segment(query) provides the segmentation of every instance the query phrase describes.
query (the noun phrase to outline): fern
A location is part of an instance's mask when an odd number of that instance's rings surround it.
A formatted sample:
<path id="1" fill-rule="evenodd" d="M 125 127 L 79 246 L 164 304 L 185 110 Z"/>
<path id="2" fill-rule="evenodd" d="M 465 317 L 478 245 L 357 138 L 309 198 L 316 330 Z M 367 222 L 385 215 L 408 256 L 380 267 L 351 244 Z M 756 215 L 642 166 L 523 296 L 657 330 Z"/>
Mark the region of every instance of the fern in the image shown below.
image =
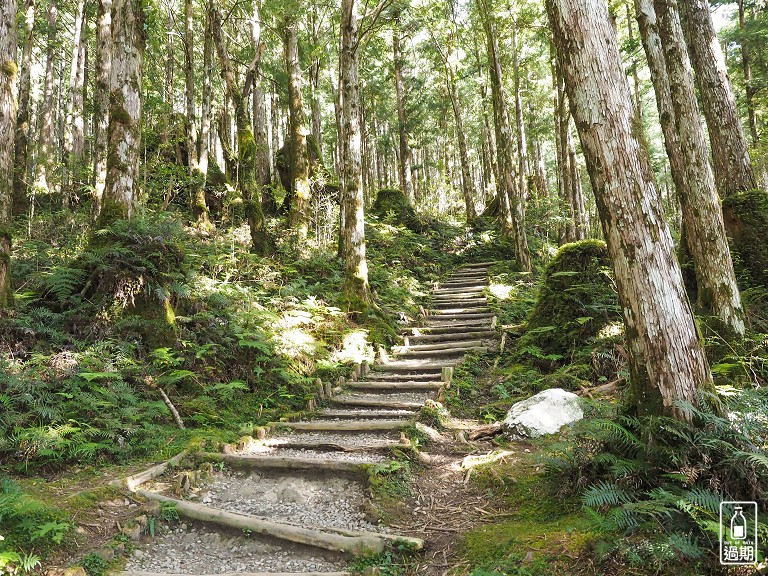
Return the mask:
<path id="1" fill-rule="evenodd" d="M 586 506 L 595 508 L 614 506 L 631 501 L 631 496 L 624 490 L 612 483 L 601 481 L 587 488 L 582 497 L 582 503 Z"/>

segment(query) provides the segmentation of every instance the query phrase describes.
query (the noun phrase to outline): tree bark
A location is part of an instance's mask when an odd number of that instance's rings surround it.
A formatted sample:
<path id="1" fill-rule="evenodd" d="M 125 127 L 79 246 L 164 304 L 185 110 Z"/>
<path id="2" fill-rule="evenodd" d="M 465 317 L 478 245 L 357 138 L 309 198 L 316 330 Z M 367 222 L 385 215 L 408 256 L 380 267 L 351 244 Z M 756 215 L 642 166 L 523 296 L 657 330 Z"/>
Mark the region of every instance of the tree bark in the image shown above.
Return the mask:
<path id="1" fill-rule="evenodd" d="M 0 5 L 0 149 L 4 151 L 0 156 L 0 310 L 13 306 L 13 292 L 11 270 L 12 219 L 14 170 L 13 166 L 14 156 L 10 152 L 14 147 L 17 113 L 17 84 L 18 68 L 16 63 L 18 38 L 16 26 L 17 6 L 16 0 L 1 0 Z"/>
<path id="2" fill-rule="evenodd" d="M 412 155 L 409 145 L 406 112 L 405 94 L 402 70 L 403 61 L 400 44 L 400 17 L 398 13 L 395 17 L 395 23 L 393 29 L 393 52 L 394 74 L 396 93 L 396 99 L 398 119 L 399 157 L 399 176 L 400 186 L 409 203 L 413 204 L 415 200 L 412 179 Z"/>
<path id="3" fill-rule="evenodd" d="M 49 179 L 52 175 L 54 130 L 55 125 L 54 104 L 56 43 L 58 13 L 56 0 L 50 0 L 47 10 L 46 66 L 41 109 L 39 117 L 38 134 L 38 149 L 35 179 L 35 186 L 44 189 L 51 190 Z"/>
<path id="4" fill-rule="evenodd" d="M 342 178 L 341 191 L 344 216 L 343 221 L 343 254 L 345 262 L 345 279 L 343 287 L 344 296 L 350 309 L 362 311 L 373 303 L 369 285 L 366 252 L 364 212 L 364 194 L 362 183 L 360 120 L 360 92 L 358 72 L 358 0 L 342 0 L 341 9 L 341 45 L 339 81 L 341 90 L 341 174 Z"/>
<path id="5" fill-rule="evenodd" d="M 94 184 L 92 214 L 94 221 L 99 218 L 106 181 L 107 171 L 107 160 L 110 94 L 110 81 L 112 62 L 112 22 L 111 18 L 112 0 L 98 0 L 97 15 L 97 43 L 94 109 L 95 124 L 94 147 Z"/>
<path id="6" fill-rule="evenodd" d="M 523 109 L 520 76 L 520 72 L 519 51 L 517 41 L 517 33 L 516 24 L 513 23 L 511 35 L 511 49 L 513 57 L 512 67 L 514 79 L 515 101 L 515 115 L 517 142 L 517 154 L 518 166 L 517 170 L 518 184 L 518 193 L 525 203 L 528 197 L 527 164 L 527 148 L 525 126 L 523 115 Z"/>
<path id="7" fill-rule="evenodd" d="M 299 246 L 303 248 L 308 235 L 310 202 L 311 198 L 311 191 L 309 179 L 309 166 L 307 150 L 307 123 L 301 91 L 301 70 L 299 61 L 298 40 L 298 24 L 293 16 L 286 20 L 284 30 L 284 50 L 286 67 L 289 79 L 288 84 L 290 127 L 290 162 L 293 188 L 288 221 L 291 228 L 295 230 Z"/>
<path id="8" fill-rule="evenodd" d="M 319 7 L 315 4 L 312 8 L 312 12 L 310 16 L 311 40 L 317 55 L 313 57 L 310 68 L 311 106 L 311 132 L 316 141 L 320 159 L 323 159 L 323 139 L 322 132 L 321 99 L 320 82 L 321 78 L 320 35 L 320 19 L 318 13 Z"/>
<path id="9" fill-rule="evenodd" d="M 184 0 L 184 64 L 186 113 L 185 126 L 190 177 L 190 200 L 193 222 L 202 230 L 207 231 L 212 228 L 205 196 L 205 186 L 206 174 L 201 170 L 198 143 L 198 136 L 195 100 L 194 39 L 194 16 L 192 0 Z"/>
<path id="10" fill-rule="evenodd" d="M 654 4 L 658 18 L 658 33 L 661 38 L 683 165 L 685 170 L 683 186 L 678 190 L 685 232 L 684 241 L 694 263 L 697 285 L 698 304 L 707 312 L 718 317 L 732 333 L 743 335 L 745 329 L 740 297 L 724 227 L 722 213 L 708 156 L 705 133 L 701 125 L 693 78 L 675 0 L 655 0 Z"/>
<path id="11" fill-rule="evenodd" d="M 85 0 L 78 0 L 75 18 L 73 36 L 73 45 L 70 63 L 69 89 L 67 103 L 67 112 L 64 127 L 64 174 L 62 178 L 62 203 L 66 207 L 77 192 L 81 184 L 81 178 L 83 166 L 84 138 L 83 93 L 85 66 L 86 37 L 85 32 Z"/>
<path id="12" fill-rule="evenodd" d="M 256 178 L 256 164 L 257 148 L 252 129 L 248 105 L 248 97 L 254 81 L 254 74 L 261 57 L 261 50 L 257 46 L 254 58 L 248 69 L 242 91 L 237 84 L 225 43 L 221 27 L 221 20 L 213 1 L 207 5 L 211 26 L 211 33 L 221 66 L 221 73 L 227 88 L 227 93 L 234 104 L 238 151 L 237 158 L 237 170 L 240 190 L 242 194 L 251 235 L 253 252 L 265 256 L 271 249 L 271 243 L 268 235 Z M 220 131 L 223 146 L 228 138 Z"/>
<path id="13" fill-rule="evenodd" d="M 34 40 L 35 0 L 26 0 L 24 6 L 22 54 L 19 86 L 18 109 L 16 124 L 13 193 L 13 213 L 17 215 L 23 214 L 27 210 L 29 203 L 29 146 L 32 51 Z"/>
<path id="14" fill-rule="evenodd" d="M 139 160 L 141 151 L 142 83 L 142 66 L 146 40 L 144 32 L 145 15 L 142 0 L 114 0 L 112 15 L 113 19 L 112 36 L 112 70 L 110 78 L 110 113 L 108 135 L 107 173 L 102 207 L 99 219 L 100 226 L 105 227 L 119 219 L 130 218 L 133 214 L 140 178 Z"/>
<path id="15" fill-rule="evenodd" d="M 483 0 L 480 4 L 481 14 L 486 35 L 491 81 L 491 88 L 494 111 L 499 177 L 497 181 L 502 223 L 502 234 L 513 236 L 516 252 L 516 261 L 523 271 L 531 271 L 531 263 L 525 228 L 525 198 L 521 196 L 522 192 L 516 184 L 514 175 L 515 169 L 513 143 L 508 108 L 504 91 L 498 40 L 494 16 L 487 0 Z"/>
<path id="16" fill-rule="evenodd" d="M 696 404 L 698 390 L 712 387 L 707 361 L 700 343 L 671 238 L 655 186 L 649 159 L 638 130 L 627 80 L 623 70 L 618 44 L 605 3 L 600 0 L 547 0 L 546 6 L 572 110 L 580 136 L 614 272 L 625 324 L 633 398 L 639 413 L 667 412 L 679 418 L 688 418 L 676 403 L 684 401 Z"/>
<path id="17" fill-rule="evenodd" d="M 742 71 L 744 76 L 745 90 L 745 100 L 748 116 L 748 123 L 749 131 L 753 146 L 758 144 L 758 137 L 756 116 L 754 100 L 756 90 L 752 76 L 750 46 L 747 33 L 744 0 L 737 0 L 739 21 L 740 40 L 742 63 Z"/>
<path id="18" fill-rule="evenodd" d="M 740 121 L 733 92 L 728 78 L 726 64 L 714 28 L 710 13 L 708 0 L 680 0 L 679 6 L 688 49 L 693 66 L 707 124 L 712 151 L 715 181 L 721 196 L 725 197 L 737 193 L 756 189 L 757 185 L 748 151 L 748 147 Z"/>
<path id="19" fill-rule="evenodd" d="M 270 190 L 271 178 L 271 162 L 269 150 L 268 120 L 264 93 L 258 80 L 260 65 L 259 60 L 254 71 L 253 100 L 253 117 L 254 135 L 257 148 L 256 163 L 256 180 L 260 188 L 261 202 L 266 213 L 273 215 L 277 214 L 278 208 Z M 250 24 L 251 42 L 255 50 L 263 51 L 265 47 L 262 40 L 261 19 L 259 3 L 255 1 Z"/>

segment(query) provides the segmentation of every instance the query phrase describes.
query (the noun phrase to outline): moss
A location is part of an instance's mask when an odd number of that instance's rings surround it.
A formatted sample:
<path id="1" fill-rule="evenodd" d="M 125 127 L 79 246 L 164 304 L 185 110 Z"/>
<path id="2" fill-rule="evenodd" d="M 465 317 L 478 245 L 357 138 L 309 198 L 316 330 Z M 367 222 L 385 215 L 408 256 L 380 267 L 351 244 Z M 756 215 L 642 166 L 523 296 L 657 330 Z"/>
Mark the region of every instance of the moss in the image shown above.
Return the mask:
<path id="1" fill-rule="evenodd" d="M 18 73 L 18 67 L 14 61 L 9 60 L 3 62 L 0 66 L 0 70 L 6 75 L 11 78 L 15 78 Z"/>
<path id="2" fill-rule="evenodd" d="M 738 278 L 742 288 L 761 286 L 768 286 L 768 247 L 765 242 L 765 233 L 768 228 L 768 193 L 760 190 L 754 190 L 727 197 L 723 201 L 723 215 Z"/>
<path id="3" fill-rule="evenodd" d="M 597 240 L 586 240 L 562 246 L 555 257 L 546 267 L 537 302 L 528 322 L 528 332 L 520 339 L 520 346 L 536 346 L 546 353 L 563 355 L 582 345 L 590 338 L 594 338 L 605 325 L 620 318 L 618 301 L 610 274 L 610 263 L 605 243 Z"/>
<path id="4" fill-rule="evenodd" d="M 425 226 L 401 190 L 397 189 L 381 189 L 378 192 L 375 200 L 371 208 L 371 212 L 386 220 L 388 220 L 395 224 L 400 224 L 404 225 L 411 230 L 418 233 L 424 230 Z"/>

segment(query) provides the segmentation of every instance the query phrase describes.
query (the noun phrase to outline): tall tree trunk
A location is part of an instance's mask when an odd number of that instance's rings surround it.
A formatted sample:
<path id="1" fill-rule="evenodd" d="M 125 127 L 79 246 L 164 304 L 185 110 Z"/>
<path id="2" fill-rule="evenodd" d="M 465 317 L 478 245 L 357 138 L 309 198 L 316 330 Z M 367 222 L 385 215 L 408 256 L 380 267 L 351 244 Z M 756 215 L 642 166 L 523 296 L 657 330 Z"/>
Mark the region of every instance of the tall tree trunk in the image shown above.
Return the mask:
<path id="1" fill-rule="evenodd" d="M 744 76 L 745 90 L 745 100 L 748 116 L 748 123 L 749 131 L 753 146 L 758 145 L 758 135 L 754 99 L 756 91 L 752 76 L 750 48 L 750 43 L 747 34 L 744 0 L 737 0 L 738 10 L 742 65 L 742 71 Z"/>
<path id="2" fill-rule="evenodd" d="M 289 226 L 295 230 L 299 246 L 303 249 L 308 233 L 311 192 L 309 177 L 309 166 L 307 148 L 307 138 L 308 132 L 301 91 L 301 70 L 299 61 L 298 40 L 298 25 L 295 19 L 288 19 L 285 24 L 284 33 L 284 43 L 285 61 L 289 79 L 288 84 L 290 124 L 290 162 L 292 178 L 292 196 L 288 220 Z"/>
<path id="3" fill-rule="evenodd" d="M 412 156 L 408 141 L 408 135 L 405 96 L 402 68 L 403 62 L 400 43 L 400 18 L 398 13 L 395 17 L 395 23 L 393 29 L 393 51 L 394 75 L 396 90 L 396 99 L 398 119 L 399 153 L 399 176 L 400 186 L 409 203 L 413 204 L 415 200 L 412 181 Z"/>
<path id="4" fill-rule="evenodd" d="M 585 201 L 574 141 L 572 136 L 570 124 L 570 116 L 568 114 L 566 128 L 566 146 L 568 155 L 569 183 L 571 187 L 570 196 L 572 203 L 572 211 L 574 219 L 574 226 L 575 240 L 583 240 L 587 237 L 588 223 Z"/>
<path id="5" fill-rule="evenodd" d="M 18 68 L 16 63 L 17 51 L 17 0 L 1 0 L 0 5 L 0 150 L 4 151 L 0 156 L 0 310 L 13 306 L 13 293 L 11 269 L 12 219 L 14 170 L 13 166 L 14 156 L 10 152 L 14 147 L 17 113 L 17 82 Z"/>
<path id="6" fill-rule="evenodd" d="M 112 0 L 98 0 L 97 17 L 97 46 L 94 108 L 95 124 L 94 153 L 94 184 L 92 214 L 94 221 L 99 218 L 106 181 L 110 98 L 110 80 L 112 64 Z"/>
<path id="7" fill-rule="evenodd" d="M 213 52 L 213 38 L 209 5 L 212 0 L 207 0 L 206 9 L 203 56 L 203 67 L 201 113 L 199 141 L 198 168 L 205 181 L 207 180 L 209 164 L 211 132 L 212 98 Z"/>
<path id="8" fill-rule="evenodd" d="M 634 89 L 633 93 L 634 97 L 635 113 L 638 119 L 639 125 L 642 129 L 642 109 L 641 90 L 638 72 L 638 63 L 634 54 L 632 54 L 630 65 Z M 626 3 L 627 35 L 629 43 L 633 50 L 635 45 L 634 32 L 632 21 L 633 21 L 631 7 L 630 3 Z"/>
<path id="9" fill-rule="evenodd" d="M 62 202 L 65 207 L 73 199 L 80 184 L 84 146 L 84 133 L 83 96 L 86 37 L 85 32 L 85 0 L 78 0 L 73 33 L 73 45 L 70 63 L 69 87 L 66 119 L 64 125 L 64 148 L 63 155 L 64 171 L 62 179 Z"/>
<path id="10" fill-rule="evenodd" d="M 514 175 L 515 169 L 513 143 L 508 108 L 504 91 L 501 65 L 495 19 L 487 0 L 482 0 L 481 5 L 483 24 L 485 28 L 490 71 L 492 98 L 494 109 L 499 176 L 497 196 L 500 202 L 502 221 L 502 232 L 507 235 L 511 234 L 515 244 L 517 264 L 525 271 L 531 271 L 531 263 L 525 228 L 525 198 L 521 196 L 522 191 L 516 184 Z"/>
<path id="11" fill-rule="evenodd" d="M 675 0 L 654 0 L 658 19 L 658 32 L 662 42 L 682 159 L 685 170 L 685 185 L 678 191 L 682 212 L 686 246 L 693 259 L 696 274 L 698 302 L 703 309 L 716 316 L 735 334 L 743 335 L 745 327 L 739 292 L 724 227 L 721 209 L 708 156 L 705 133 L 701 125 L 693 78 Z"/>
<path id="12" fill-rule="evenodd" d="M 38 150 L 35 179 L 35 186 L 43 189 L 52 190 L 51 181 L 53 162 L 53 148 L 55 132 L 54 94 L 55 86 L 55 68 L 57 23 L 58 19 L 57 0 L 49 0 L 47 11 L 46 67 L 43 91 L 43 96 L 39 118 L 38 132 Z"/>
<path id="13" fill-rule="evenodd" d="M 268 121 L 265 97 L 261 84 L 258 80 L 260 63 L 258 62 L 254 71 L 253 100 L 253 117 L 254 135 L 257 148 L 256 161 L 256 179 L 259 186 L 263 210 L 270 215 L 277 215 L 278 208 L 271 192 L 271 161 L 269 148 Z M 253 10 L 250 24 L 251 42 L 255 50 L 263 51 L 265 48 L 262 37 L 260 7 L 258 2 L 254 2 Z"/>
<path id="14" fill-rule="evenodd" d="M 257 148 L 252 129 L 248 104 L 249 93 L 253 85 L 254 76 L 262 54 L 260 47 L 256 46 L 254 58 L 247 71 L 243 89 L 238 86 L 226 47 L 221 27 L 221 19 L 213 1 L 207 5 L 211 26 L 211 33 L 221 66 L 221 73 L 227 88 L 227 94 L 234 104 L 238 151 L 237 158 L 237 171 L 240 189 L 242 194 L 251 235 L 253 252 L 265 256 L 271 249 L 271 244 L 266 227 L 258 185 L 256 179 L 256 166 Z M 223 146 L 228 138 L 220 131 Z"/>
<path id="15" fill-rule="evenodd" d="M 683 284 L 682 275 L 674 253 L 673 242 L 662 211 L 647 153 L 639 135 L 627 80 L 623 70 L 617 39 L 611 24 L 606 4 L 599 0 L 547 0 L 546 6 L 573 113 L 582 143 L 614 272 L 625 323 L 633 398 L 639 413 L 668 412 L 680 418 L 688 417 L 677 405 L 678 400 L 696 404 L 698 390 L 711 387 L 711 378 Z"/>
<path id="16" fill-rule="evenodd" d="M 468 223 L 473 222 L 477 217 L 475 206 L 473 190 L 473 182 L 470 170 L 469 158 L 460 102 L 458 82 L 455 72 L 450 63 L 446 63 L 446 70 L 448 77 L 449 91 L 456 127 L 461 169 L 461 184 L 465 205 L 466 218 Z"/>
<path id="17" fill-rule="evenodd" d="M 707 124 L 712 151 L 715 181 L 721 196 L 725 197 L 740 192 L 756 189 L 757 185 L 748 151 L 748 147 L 740 121 L 733 92 L 727 74 L 727 69 L 710 13 L 708 0 L 680 0 L 679 5 L 689 53 L 696 74 L 696 78 Z"/>
<path id="18" fill-rule="evenodd" d="M 310 67 L 311 107 L 311 132 L 317 144 L 320 159 L 322 160 L 323 156 L 323 138 L 322 134 L 321 97 L 320 82 L 321 78 L 320 23 L 320 19 L 318 14 L 319 8 L 315 3 L 311 11 L 310 19 L 311 41 L 316 54 L 312 59 Z"/>
<path id="19" fill-rule="evenodd" d="M 344 239 L 343 243 L 345 267 L 344 296 L 350 309 L 363 310 L 372 304 L 372 298 L 368 281 L 368 272 L 366 254 L 364 211 L 364 195 L 362 184 L 360 120 L 360 96 L 358 70 L 358 0 L 342 0 L 341 9 L 341 45 L 339 81 L 342 95 L 341 126 L 342 152 L 341 162 L 342 182 L 342 201 L 344 208 Z"/>
<path id="20" fill-rule="evenodd" d="M 555 83 L 555 127 L 558 174 L 559 195 L 568 212 L 568 218 L 560 234 L 562 242 L 573 242 L 578 239 L 577 210 L 577 203 L 574 194 L 575 187 L 572 181 L 574 174 L 571 165 L 571 159 L 570 150 L 573 146 L 570 130 L 570 116 L 562 71 L 559 64 L 555 64 L 553 79 Z"/>
<path id="21" fill-rule="evenodd" d="M 519 53 L 517 41 L 517 30 L 513 24 L 511 38 L 511 48 L 513 59 L 512 67 L 514 79 L 515 101 L 515 115 L 517 142 L 517 154 L 518 166 L 517 170 L 518 182 L 518 193 L 525 204 L 528 195 L 527 166 L 527 148 L 521 89 Z"/>
<path id="22" fill-rule="evenodd" d="M 100 226 L 104 227 L 120 219 L 130 218 L 134 210 L 140 179 L 139 163 L 141 150 L 142 84 L 142 66 L 146 40 L 144 32 L 145 15 L 142 0 L 114 0 L 112 15 L 113 19 L 112 36 L 112 72 L 110 78 L 110 114 L 108 134 L 107 176 L 99 222 Z"/>
<path id="23" fill-rule="evenodd" d="M 24 7 L 22 53 L 19 88 L 18 105 L 18 112 L 16 122 L 14 170 L 13 189 L 13 213 L 19 215 L 25 213 L 29 204 L 29 183 L 28 179 L 29 169 L 30 98 L 31 88 L 32 51 L 34 39 L 35 0 L 26 0 Z"/>
<path id="24" fill-rule="evenodd" d="M 212 228 L 205 196 L 205 184 L 206 174 L 201 171 L 198 147 L 198 138 L 195 99 L 194 48 L 194 16 L 192 0 L 184 0 L 184 64 L 186 113 L 185 126 L 190 177 L 190 202 L 192 210 L 192 216 L 195 223 L 201 230 L 208 230 Z"/>

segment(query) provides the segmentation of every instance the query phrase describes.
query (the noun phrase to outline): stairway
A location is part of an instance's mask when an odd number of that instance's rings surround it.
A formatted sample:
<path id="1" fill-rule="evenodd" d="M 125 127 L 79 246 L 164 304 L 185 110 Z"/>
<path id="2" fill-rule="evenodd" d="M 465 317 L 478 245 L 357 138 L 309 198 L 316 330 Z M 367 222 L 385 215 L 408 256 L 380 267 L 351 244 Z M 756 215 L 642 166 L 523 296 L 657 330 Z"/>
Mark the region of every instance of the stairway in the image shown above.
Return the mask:
<path id="1" fill-rule="evenodd" d="M 233 453 L 200 455 L 205 460 L 225 463 L 234 471 L 214 474 L 196 498 L 178 499 L 162 483 L 137 493 L 152 500 L 172 503 L 180 517 L 207 522 L 186 522 L 142 547 L 128 559 L 124 576 L 165 576 L 180 574 L 212 574 L 290 576 L 342 576 L 350 555 L 382 552 L 388 544 L 401 543 L 418 550 L 425 546 L 422 540 L 394 533 L 378 522 L 366 497 L 367 466 L 386 464 L 393 449 L 406 450 L 412 447 L 404 431 L 415 423 L 419 410 L 428 399 L 440 399 L 451 380 L 453 369 L 469 351 L 485 352 L 496 344 L 495 320 L 483 294 L 489 262 L 461 267 L 435 289 L 423 325 L 402 328 L 402 344 L 393 348 L 391 358 L 370 367 L 364 364 L 359 378 L 333 390 L 325 407 L 318 410 L 313 420 L 282 423 L 264 438 L 245 444 Z"/>

